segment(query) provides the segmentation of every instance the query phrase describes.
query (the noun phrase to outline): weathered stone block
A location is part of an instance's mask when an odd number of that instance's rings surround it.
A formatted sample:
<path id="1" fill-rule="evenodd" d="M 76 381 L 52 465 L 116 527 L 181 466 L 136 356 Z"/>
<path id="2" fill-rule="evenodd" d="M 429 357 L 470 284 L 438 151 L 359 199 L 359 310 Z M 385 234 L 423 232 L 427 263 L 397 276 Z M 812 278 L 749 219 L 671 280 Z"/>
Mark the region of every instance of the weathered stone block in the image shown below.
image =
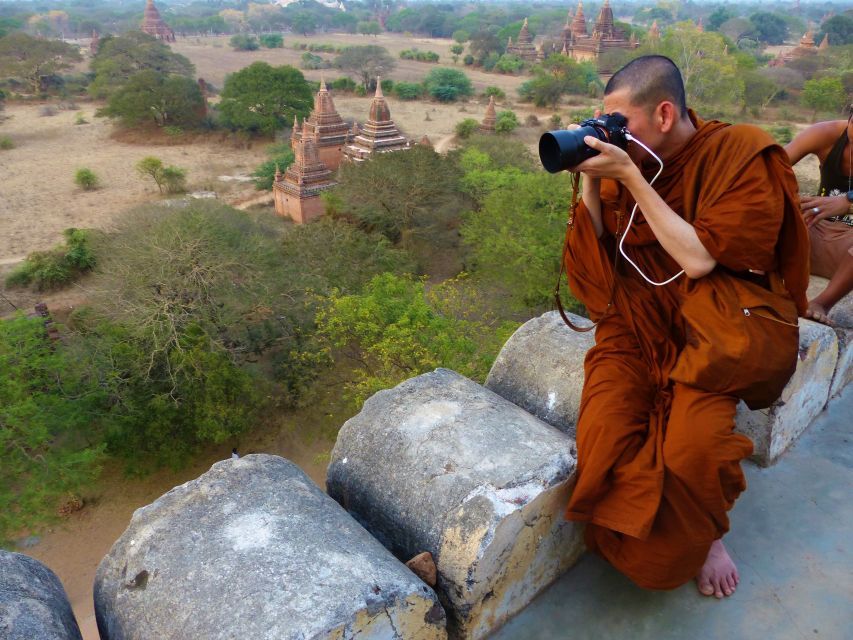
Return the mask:
<path id="1" fill-rule="evenodd" d="M 53 572 L 41 563 L 26 555 L 0 550 L 0 637 L 4 640 L 83 640 L 79 628 L 61 582 Z"/>
<path id="2" fill-rule="evenodd" d="M 254 640 L 371 638 L 394 639 L 445 639 L 445 616 L 434 593 L 372 537 L 292 463 L 274 455 L 251 455 L 214 464 L 206 474 L 175 488 L 134 514 L 130 525 L 98 567 L 95 583 L 95 610 L 101 640 L 250 638 Z"/>
<path id="3" fill-rule="evenodd" d="M 574 437 L 584 378 L 584 360 L 587 350 L 594 345 L 594 331 L 577 332 L 569 328 L 555 310 L 528 321 L 514 333 L 501 350 L 486 380 L 486 387 L 548 423 Z M 569 313 L 571 321 L 579 326 L 591 326 L 591 320 Z"/>
<path id="4" fill-rule="evenodd" d="M 436 562 L 438 576 L 437 591 L 448 614 L 448 631 L 453 638 L 482 638 L 531 601 L 533 597 L 574 563 L 583 549 L 579 528 L 562 517 L 575 476 L 574 440 L 497 395 L 451 370 L 438 369 L 376 394 L 366 402 L 361 412 L 341 427 L 327 475 L 327 491 L 403 561 L 428 550 Z"/>
<path id="5" fill-rule="evenodd" d="M 853 292 L 834 305 L 829 314 L 829 318 L 833 323 L 839 345 L 839 354 L 835 372 L 829 394 L 830 400 L 838 396 L 844 387 L 853 380 Z M 807 296 L 811 299 L 817 296 L 828 284 L 828 280 L 817 276 L 811 276 Z"/>
<path id="6" fill-rule="evenodd" d="M 826 405 L 838 357 L 838 341 L 834 331 L 827 326 L 800 318 L 800 353 L 795 372 L 783 391 L 781 397 L 767 409 L 751 411 L 743 403 L 739 404 L 736 419 L 736 429 L 752 439 L 755 447 L 753 458 L 757 463 L 765 466 L 773 463 L 811 423 Z"/>

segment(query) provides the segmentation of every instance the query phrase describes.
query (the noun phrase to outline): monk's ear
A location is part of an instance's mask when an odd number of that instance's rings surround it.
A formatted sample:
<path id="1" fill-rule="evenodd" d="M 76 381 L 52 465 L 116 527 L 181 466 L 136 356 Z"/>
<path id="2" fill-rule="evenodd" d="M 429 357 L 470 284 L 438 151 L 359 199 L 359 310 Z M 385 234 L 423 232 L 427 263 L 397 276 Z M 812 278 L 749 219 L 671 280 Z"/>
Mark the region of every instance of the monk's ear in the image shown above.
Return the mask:
<path id="1" fill-rule="evenodd" d="M 675 104 L 669 101 L 663 101 L 656 107 L 653 119 L 654 125 L 663 133 L 669 132 L 677 123 L 680 117 L 680 114 Z"/>

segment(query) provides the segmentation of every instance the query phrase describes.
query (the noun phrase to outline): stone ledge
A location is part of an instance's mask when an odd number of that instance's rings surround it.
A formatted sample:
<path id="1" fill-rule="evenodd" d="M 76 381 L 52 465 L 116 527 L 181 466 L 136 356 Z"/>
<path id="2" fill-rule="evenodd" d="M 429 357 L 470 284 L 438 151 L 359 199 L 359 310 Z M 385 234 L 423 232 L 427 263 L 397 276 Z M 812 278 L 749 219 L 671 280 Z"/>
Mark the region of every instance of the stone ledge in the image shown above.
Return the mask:
<path id="1" fill-rule="evenodd" d="M 201 477 L 174 488 L 151 504 L 136 511 L 129 526 L 98 567 L 95 583 L 95 609 L 101 640 L 129 640 L 133 638 L 251 638 L 257 640 L 338 639 L 342 638 L 439 640 L 446 637 L 445 616 L 433 591 L 398 561 L 292 463 L 275 455 L 252 455 L 217 463 Z"/>
<path id="2" fill-rule="evenodd" d="M 327 491 L 403 561 L 428 550 L 435 560 L 438 574 L 437 592 L 448 614 L 448 635 L 457 638 L 482 639 L 515 613 L 576 561 L 583 549 L 579 527 L 561 517 L 575 476 L 574 441 L 506 400 L 452 371 L 438 369 L 371 396 L 360 413 L 342 426 L 333 452 L 327 479 Z"/>
<path id="3" fill-rule="evenodd" d="M 585 354 L 594 342 L 593 333 L 577 333 L 565 325 L 555 310 L 528 321 L 505 344 L 487 378 L 486 386 L 548 423 L 565 432 L 574 434 L 583 383 Z M 832 391 L 837 394 L 838 373 L 834 373 L 839 359 L 836 332 L 826 326 L 800 318 L 800 358 L 795 372 L 779 400 L 766 410 L 750 411 L 741 402 L 736 419 L 736 429 L 751 438 L 755 445 L 754 461 L 765 466 L 771 463 L 802 433 L 825 406 Z M 589 323 L 586 319 L 570 314 L 573 323 Z"/>
<path id="4" fill-rule="evenodd" d="M 843 388 L 853 380 L 853 292 L 844 297 L 830 310 L 829 318 L 834 324 L 834 328 L 839 344 L 838 363 L 829 393 L 830 401 L 838 397 Z M 807 294 L 809 299 L 815 298 L 826 286 L 829 280 L 816 276 L 811 276 L 809 288 Z"/>
<path id="5" fill-rule="evenodd" d="M 4 640 L 83 640 L 63 586 L 57 576 L 43 564 L 27 555 L 0 550 L 0 637 Z"/>

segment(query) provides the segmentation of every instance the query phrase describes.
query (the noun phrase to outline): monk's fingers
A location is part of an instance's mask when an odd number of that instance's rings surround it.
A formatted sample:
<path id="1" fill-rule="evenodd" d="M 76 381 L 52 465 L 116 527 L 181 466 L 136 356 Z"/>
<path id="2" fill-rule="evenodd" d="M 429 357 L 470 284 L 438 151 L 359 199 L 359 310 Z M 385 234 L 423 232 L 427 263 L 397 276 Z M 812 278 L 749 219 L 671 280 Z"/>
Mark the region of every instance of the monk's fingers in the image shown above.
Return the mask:
<path id="1" fill-rule="evenodd" d="M 595 109 L 593 115 L 596 119 L 600 117 L 602 112 L 601 111 L 600 109 Z"/>

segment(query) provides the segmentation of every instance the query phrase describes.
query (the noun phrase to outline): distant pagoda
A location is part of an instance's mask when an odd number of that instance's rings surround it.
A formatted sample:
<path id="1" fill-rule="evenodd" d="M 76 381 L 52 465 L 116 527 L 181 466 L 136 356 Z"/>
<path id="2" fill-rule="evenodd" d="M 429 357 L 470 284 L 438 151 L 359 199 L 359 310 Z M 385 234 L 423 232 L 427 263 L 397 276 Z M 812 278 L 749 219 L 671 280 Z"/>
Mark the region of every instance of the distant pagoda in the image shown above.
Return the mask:
<path id="1" fill-rule="evenodd" d="M 402 135 L 391 118 L 390 111 L 381 89 L 381 79 L 377 78 L 375 95 L 372 101 L 367 122 L 361 127 L 354 125 L 349 143 L 344 148 L 343 153 L 346 158 L 355 162 L 360 162 L 365 160 L 373 154 L 407 150 L 412 148 L 410 141 Z"/>
<path id="2" fill-rule="evenodd" d="M 337 185 L 332 172 L 320 158 L 317 147 L 311 134 L 311 126 L 306 120 L 303 124 L 301 135 L 291 137 L 295 157 L 294 161 L 284 174 L 277 168 L 273 184 L 273 189 L 276 213 L 282 216 L 290 217 L 296 224 L 303 224 L 320 217 L 324 214 L 324 205 L 319 194 Z"/>
<path id="3" fill-rule="evenodd" d="M 344 148 L 347 142 L 349 134 L 349 127 L 343 120 L 336 109 L 331 95 L 326 86 L 325 80 L 321 78 L 319 90 L 315 96 L 313 109 L 305 122 L 316 147 L 320 158 L 330 170 L 336 171 L 341 163 Z M 299 134 L 299 129 L 294 127 L 294 133 Z"/>
<path id="4" fill-rule="evenodd" d="M 479 127 L 479 132 L 486 134 L 492 134 L 496 133 L 496 120 L 495 99 L 494 95 L 490 96 L 488 105 L 486 109 L 485 115 Z"/>
<path id="5" fill-rule="evenodd" d="M 510 36 L 506 50 L 506 54 L 511 54 L 516 56 L 527 62 L 534 63 L 541 59 L 541 55 L 533 45 L 528 26 L 528 20 L 526 17 L 514 45 Z"/>
<path id="6" fill-rule="evenodd" d="M 609 4 L 609 0 L 605 0 L 594 24 L 591 36 L 587 32 L 582 0 L 578 5 L 574 18 L 569 23 L 568 19 L 562 31 L 562 53 L 578 61 L 599 61 L 601 55 L 607 51 L 620 49 L 627 50 L 636 48 L 639 44 L 635 38 L 626 39 L 624 30 L 615 27 L 612 9 Z M 606 73 L 612 70 L 602 68 L 599 62 L 599 71 Z M 652 29 L 657 29 L 655 24 Z"/>
<path id="7" fill-rule="evenodd" d="M 160 15 L 159 12 L 154 4 L 153 0 L 147 0 L 144 12 L 144 17 L 141 26 L 142 31 L 159 39 L 168 42 L 175 42 L 175 33 L 165 22 Z"/>

